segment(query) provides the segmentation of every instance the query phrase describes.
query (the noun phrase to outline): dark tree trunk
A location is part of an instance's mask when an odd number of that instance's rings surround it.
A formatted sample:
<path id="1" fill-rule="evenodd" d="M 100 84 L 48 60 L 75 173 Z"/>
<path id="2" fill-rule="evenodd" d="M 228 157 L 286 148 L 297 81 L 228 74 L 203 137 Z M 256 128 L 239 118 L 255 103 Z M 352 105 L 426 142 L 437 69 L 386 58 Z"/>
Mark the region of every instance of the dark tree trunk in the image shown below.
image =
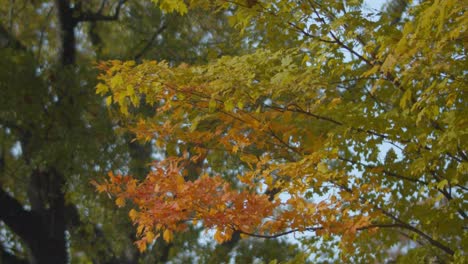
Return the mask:
<path id="1" fill-rule="evenodd" d="M 0 210 L 0 219 L 16 234 L 22 239 L 31 252 L 30 261 L 34 264 L 55 264 L 68 263 L 67 245 L 65 236 L 66 226 L 65 202 L 64 198 L 63 187 L 64 180 L 62 175 L 53 168 L 49 168 L 48 170 L 40 173 L 32 173 L 31 178 L 36 186 L 31 186 L 30 189 L 34 188 L 34 191 L 41 192 L 44 196 L 39 198 L 45 200 L 41 202 L 43 207 L 34 209 L 30 211 L 24 209 L 21 203 L 19 202 L 7 192 L 0 188 L 0 204 L 2 204 L 2 210 Z M 3 258 L 11 257 L 4 251 Z M 36 177 L 41 177 L 38 182 Z M 37 198 L 38 196 L 32 196 Z"/>
<path id="2" fill-rule="evenodd" d="M 67 244 L 66 233 L 67 227 L 66 219 L 65 196 L 63 188 L 65 182 L 64 175 L 52 167 L 44 171 L 36 171 L 31 175 L 30 186 L 28 193 L 32 208 L 32 213 L 37 215 L 31 235 L 31 239 L 26 242 L 30 250 L 32 263 L 37 264 L 68 263 L 69 259 L 67 249 Z M 55 2 L 59 24 L 60 49 L 59 58 L 61 66 L 65 66 L 74 65 L 76 61 L 76 45 L 75 28 L 77 24 L 76 20 L 73 16 L 74 11 L 70 4 L 69 0 L 56 0 Z"/>
<path id="3" fill-rule="evenodd" d="M 33 263 L 41 264 L 50 263 L 68 263 L 68 256 L 66 238 L 66 225 L 65 202 L 63 190 L 64 182 L 63 175 L 52 168 L 43 173 L 33 173 L 31 182 L 36 184 L 29 189 L 36 188 L 36 192 L 43 192 L 44 197 L 38 197 L 35 199 L 45 199 L 41 202 L 42 208 L 33 208 L 33 213 L 37 214 L 37 223 L 32 233 L 34 237 L 28 244 L 32 254 Z"/>
<path id="4" fill-rule="evenodd" d="M 56 0 L 57 16 L 58 14 L 60 33 L 61 48 L 60 53 L 60 61 L 63 66 L 69 65 L 73 65 L 76 60 L 76 45 L 75 28 L 78 21 L 73 17 L 74 9 L 70 5 L 69 0 Z"/>

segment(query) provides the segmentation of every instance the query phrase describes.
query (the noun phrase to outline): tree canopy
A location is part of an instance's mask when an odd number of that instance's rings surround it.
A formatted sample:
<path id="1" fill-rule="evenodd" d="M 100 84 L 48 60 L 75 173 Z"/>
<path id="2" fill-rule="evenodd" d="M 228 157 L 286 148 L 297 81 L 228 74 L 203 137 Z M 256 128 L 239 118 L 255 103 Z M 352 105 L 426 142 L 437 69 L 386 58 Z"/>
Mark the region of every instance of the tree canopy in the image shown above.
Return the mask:
<path id="1" fill-rule="evenodd" d="M 174 234 L 200 224 L 215 231 L 214 238 L 219 242 L 229 241 L 234 235 L 274 238 L 297 232 L 305 233 L 304 243 L 318 260 L 341 258 L 358 262 L 389 259 L 395 246 L 403 247 L 405 253 L 396 260 L 466 261 L 467 235 L 467 212 L 468 140 L 466 58 L 468 18 L 464 1 L 449 0 L 421 1 L 411 4 L 389 5 L 391 12 L 374 14 L 360 1 L 204 1 L 154 0 L 164 11 L 188 14 L 197 8 L 229 12 L 229 21 L 255 48 L 253 52 L 239 56 L 222 56 L 205 64 L 172 64 L 165 61 L 110 61 L 102 63 L 96 92 L 103 96 L 111 109 L 118 109 L 128 128 L 138 140 L 150 142 L 163 151 L 154 161 L 146 178 L 142 180 L 120 173 L 109 173 L 109 179 L 96 185 L 99 191 L 114 194 L 119 208 L 131 201 L 129 216 L 136 225 L 139 249 L 144 250 L 159 236 L 170 242 Z M 139 110 L 151 108 L 150 115 L 140 115 Z"/>
<path id="2" fill-rule="evenodd" d="M 206 16 L 206 10 L 194 10 L 184 16 L 163 11 L 149 1 L 101 0 L 80 1 L 76 0 L 0 0 L 0 263 L 126 263 L 192 263 L 196 258 L 206 263 L 218 263 L 230 258 L 232 249 L 236 246 L 236 258 L 286 261 L 300 254 L 298 247 L 283 241 L 271 241 L 267 243 L 258 239 L 226 243 L 214 246 L 212 242 L 200 243 L 201 227 L 193 227 L 185 234 L 175 234 L 173 242 L 165 243 L 162 238 L 145 252 L 141 253 L 133 246 L 135 231 L 125 211 L 115 210 L 114 204 L 105 196 L 98 195 L 90 181 L 112 169 L 132 174 L 136 178 L 143 179 L 149 169 L 146 165 L 154 153 L 152 145 L 132 141 L 133 137 L 121 128 L 127 125 L 106 109 L 105 99 L 96 95 L 94 87 L 97 83 L 97 61 L 113 59 L 142 61 L 150 59 L 165 60 L 171 65 L 176 65 L 183 61 L 200 64 L 221 55 L 237 55 L 250 50 L 249 42 L 234 40 L 242 38 L 228 23 L 225 12 Z M 146 117 L 152 110 L 139 108 L 138 114 Z M 248 249 L 253 245 L 259 248 L 255 252 Z M 285 249 L 280 257 L 277 253 L 279 248 Z"/>

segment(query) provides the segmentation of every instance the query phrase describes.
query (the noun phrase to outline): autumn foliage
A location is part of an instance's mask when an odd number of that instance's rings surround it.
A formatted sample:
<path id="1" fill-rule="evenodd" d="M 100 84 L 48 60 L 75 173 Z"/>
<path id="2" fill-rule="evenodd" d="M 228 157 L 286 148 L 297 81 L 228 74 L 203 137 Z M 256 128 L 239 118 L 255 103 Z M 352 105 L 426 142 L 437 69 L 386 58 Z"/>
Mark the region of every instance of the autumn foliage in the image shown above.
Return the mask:
<path id="1" fill-rule="evenodd" d="M 410 239 L 449 257 L 460 257 L 466 245 L 466 202 L 467 159 L 466 79 L 463 65 L 467 18 L 459 1 L 427 1 L 410 7 L 406 18 L 399 22 L 382 14 L 377 22 L 364 16 L 361 1 L 349 1 L 346 5 L 332 1 L 320 4 L 313 1 L 259 1 L 254 5 L 221 1 L 192 1 L 188 8 L 233 8 L 232 23 L 247 34 L 263 33 L 263 41 L 256 52 L 238 57 L 222 57 L 206 65 L 169 65 L 165 62 L 148 61 L 143 63 L 112 61 L 100 64 L 103 71 L 97 93 L 104 95 L 110 108 L 119 110 L 138 140 L 154 142 L 157 149 L 164 150 L 163 158 L 152 165 L 150 174 L 140 182 L 130 176 L 109 174 L 109 180 L 97 185 L 98 190 L 115 195 L 117 206 L 123 206 L 126 200 L 132 201 L 130 217 L 137 226 L 141 251 L 161 233 L 166 241 L 171 241 L 173 233 L 185 230 L 187 225 L 201 223 L 205 228 L 216 230 L 215 238 L 219 243 L 229 240 L 235 231 L 248 236 L 271 238 L 294 232 L 310 231 L 328 241 L 339 238 L 337 245 L 344 253 L 358 250 L 363 256 L 376 253 L 367 246 L 374 243 L 382 252 L 403 239 Z M 183 1 L 159 1 L 174 10 L 184 13 L 187 7 Z M 138 113 L 139 106 L 154 108 L 154 115 L 144 116 Z"/>
<path id="2" fill-rule="evenodd" d="M 132 209 L 129 213 L 130 218 L 138 225 L 137 233 L 142 239 L 137 243 L 141 251 L 146 247 L 146 243 L 150 243 L 159 235 L 159 231 L 163 231 L 163 237 L 168 243 L 172 240 L 173 232 L 184 231 L 189 223 L 195 224 L 201 220 L 207 228 L 216 228 L 215 239 L 220 242 L 229 240 L 234 230 L 241 230 L 245 232 L 253 232 L 254 228 L 261 225 L 263 219 L 271 215 L 275 204 L 269 201 L 265 195 L 258 195 L 248 192 L 238 192 L 231 189 L 229 185 L 220 178 L 203 175 L 198 179 L 192 182 L 187 182 L 181 174 L 178 166 L 179 160 L 167 159 L 165 161 L 155 164 L 153 170 L 148 176 L 143 183 L 139 184 L 133 178 L 110 174 L 110 180 L 107 184 L 98 186 L 98 191 L 106 191 L 117 195 L 116 204 L 120 207 L 125 206 L 125 200 L 129 199 L 138 207 L 139 211 Z"/>

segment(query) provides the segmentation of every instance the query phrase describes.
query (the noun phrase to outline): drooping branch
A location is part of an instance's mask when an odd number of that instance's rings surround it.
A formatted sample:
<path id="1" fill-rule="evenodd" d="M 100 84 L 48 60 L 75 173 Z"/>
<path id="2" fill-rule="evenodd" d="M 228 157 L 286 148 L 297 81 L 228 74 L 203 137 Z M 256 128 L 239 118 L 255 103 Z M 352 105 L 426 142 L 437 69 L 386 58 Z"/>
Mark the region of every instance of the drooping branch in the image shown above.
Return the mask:
<path id="1" fill-rule="evenodd" d="M 405 229 L 414 233 L 420 236 L 433 246 L 440 249 L 446 253 L 453 256 L 455 251 L 450 248 L 423 231 L 412 225 L 404 221 L 387 210 L 386 209 L 376 205 L 372 206 L 377 210 L 381 212 L 386 216 L 393 220 L 398 227 Z M 345 186 L 334 183 L 343 190 L 349 193 L 353 193 L 353 190 Z M 369 201 L 361 196 L 359 199 L 362 203 L 369 203 Z"/>
<path id="2" fill-rule="evenodd" d="M 290 234 L 297 232 L 306 232 L 304 231 L 313 232 L 325 229 L 324 228 L 320 226 L 318 227 L 313 227 L 302 229 L 297 229 L 289 230 L 284 232 L 268 235 L 266 235 L 251 233 L 240 231 L 242 234 L 253 237 L 264 238 L 269 239 L 276 238 Z M 385 223 L 380 224 L 373 224 L 366 226 L 356 228 L 357 231 L 361 231 L 370 229 L 379 228 L 400 228 L 404 227 L 402 224 L 398 223 Z"/>
<path id="3" fill-rule="evenodd" d="M 306 231 L 316 231 L 321 230 L 324 228 L 322 227 L 310 227 L 312 228 L 299 229 L 295 229 L 279 233 L 268 235 L 264 235 L 260 234 L 250 233 L 242 231 L 239 231 L 240 233 L 248 236 L 262 238 L 266 238 L 268 239 L 281 237 L 283 236 L 297 232 Z"/>
<path id="4" fill-rule="evenodd" d="M 408 230 L 413 232 L 419 235 L 429 242 L 432 245 L 442 250 L 448 254 L 453 256 L 456 252 L 447 246 L 436 240 L 432 237 L 425 233 L 419 229 L 403 221 L 389 212 L 383 209 L 380 209 L 385 215 L 394 220 L 398 223 L 401 224 L 401 227 Z"/>

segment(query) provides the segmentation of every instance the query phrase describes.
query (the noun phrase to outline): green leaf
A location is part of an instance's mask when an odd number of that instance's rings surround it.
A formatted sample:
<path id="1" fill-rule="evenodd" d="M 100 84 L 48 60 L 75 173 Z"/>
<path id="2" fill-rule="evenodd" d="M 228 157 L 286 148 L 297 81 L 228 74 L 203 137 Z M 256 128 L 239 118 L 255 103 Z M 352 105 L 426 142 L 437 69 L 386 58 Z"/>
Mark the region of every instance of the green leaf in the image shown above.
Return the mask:
<path id="1" fill-rule="evenodd" d="M 209 107 L 209 112 L 214 112 L 216 108 L 217 104 L 215 99 L 212 97 L 209 102 L 208 109 Z"/>
<path id="2" fill-rule="evenodd" d="M 244 103 L 241 101 L 240 100 L 237 104 L 237 106 L 241 111 L 244 107 Z"/>
<path id="3" fill-rule="evenodd" d="M 441 181 L 437 184 L 437 188 L 440 189 L 444 189 L 446 185 L 447 186 L 448 185 L 448 181 L 449 180 L 445 179 Z"/>
<path id="4" fill-rule="evenodd" d="M 234 104 L 232 100 L 227 100 L 224 104 L 224 108 L 227 112 L 231 112 L 234 108 Z"/>
<path id="5" fill-rule="evenodd" d="M 406 89 L 406 90 L 400 100 L 400 107 L 403 109 L 407 109 L 411 102 L 412 98 L 412 96 L 411 89 Z"/>
<path id="6" fill-rule="evenodd" d="M 192 120 L 190 128 L 190 132 L 191 132 L 195 131 L 201 119 L 201 117 L 199 116 L 197 116 Z"/>

